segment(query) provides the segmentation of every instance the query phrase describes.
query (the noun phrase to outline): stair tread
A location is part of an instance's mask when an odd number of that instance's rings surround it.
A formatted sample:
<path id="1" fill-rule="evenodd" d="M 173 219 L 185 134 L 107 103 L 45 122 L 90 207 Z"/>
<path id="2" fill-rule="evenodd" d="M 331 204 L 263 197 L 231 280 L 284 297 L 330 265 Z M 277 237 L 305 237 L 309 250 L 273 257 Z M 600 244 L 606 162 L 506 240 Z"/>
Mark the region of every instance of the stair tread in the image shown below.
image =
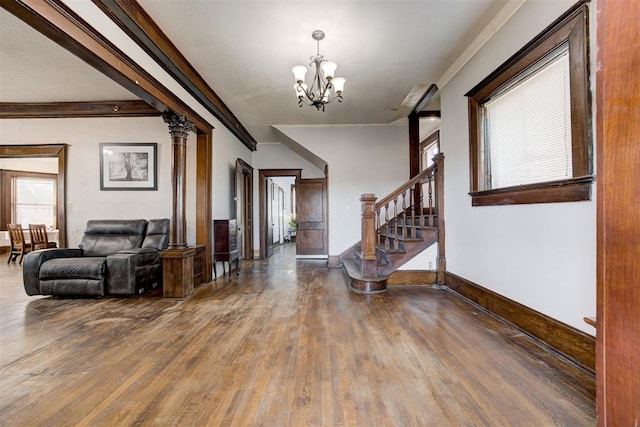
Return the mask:
<path id="1" fill-rule="evenodd" d="M 391 233 L 380 233 L 380 236 L 386 237 L 405 242 L 410 242 L 414 241 L 416 242 L 420 242 L 424 240 L 422 237 L 410 237 L 408 236 L 404 237 L 401 235 L 399 235 Z"/>
<path id="2" fill-rule="evenodd" d="M 352 278 L 360 280 L 371 281 L 384 281 L 388 279 L 388 275 L 363 276 L 360 271 L 360 266 L 357 260 L 353 259 L 343 259 L 343 264 L 346 270 L 348 275 Z"/>

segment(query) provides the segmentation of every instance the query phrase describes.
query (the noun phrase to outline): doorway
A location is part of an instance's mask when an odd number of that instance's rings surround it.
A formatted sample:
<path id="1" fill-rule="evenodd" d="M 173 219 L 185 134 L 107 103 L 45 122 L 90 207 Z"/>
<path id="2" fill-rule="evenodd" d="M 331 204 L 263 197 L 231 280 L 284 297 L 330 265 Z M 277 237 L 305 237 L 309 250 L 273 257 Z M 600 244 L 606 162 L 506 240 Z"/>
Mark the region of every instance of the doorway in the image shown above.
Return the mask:
<path id="1" fill-rule="evenodd" d="M 285 204 L 283 186 L 274 183 L 274 179 L 286 177 L 294 178 L 294 188 L 297 188 L 301 180 L 301 169 L 267 169 L 263 170 L 259 170 L 259 204 L 260 232 L 260 259 L 268 258 L 273 254 L 274 242 L 274 236 L 278 237 L 278 241 L 285 241 L 285 236 L 289 237 L 289 230 L 284 226 L 290 222 L 285 220 L 286 209 L 281 209 Z M 295 205 L 289 208 L 295 219 L 297 213 Z"/>
<path id="2" fill-rule="evenodd" d="M 295 214 L 295 227 L 293 233 L 296 246 L 296 258 L 328 258 L 328 209 L 327 178 L 301 179 L 301 169 L 265 169 L 259 171 L 259 200 L 260 222 L 260 258 L 264 259 L 270 257 L 273 252 L 275 218 L 273 210 L 273 200 L 277 198 L 273 178 L 278 177 L 295 177 L 294 189 L 290 196 Z"/>
<path id="3" fill-rule="evenodd" d="M 253 238 L 253 167 L 238 157 L 236 161 L 235 172 L 235 194 L 237 229 L 238 254 L 241 259 L 254 259 Z"/>
<path id="4" fill-rule="evenodd" d="M 0 158 L 20 159 L 37 158 L 53 158 L 57 159 L 57 182 L 55 206 L 56 224 L 58 231 L 58 246 L 62 248 L 66 247 L 67 243 L 66 228 L 66 211 L 65 192 L 66 162 L 67 144 L 56 144 L 44 145 L 4 145 L 0 146 Z M 6 228 L 6 223 L 11 222 L 9 218 L 6 218 L 6 214 L 2 209 L 0 221 Z"/>

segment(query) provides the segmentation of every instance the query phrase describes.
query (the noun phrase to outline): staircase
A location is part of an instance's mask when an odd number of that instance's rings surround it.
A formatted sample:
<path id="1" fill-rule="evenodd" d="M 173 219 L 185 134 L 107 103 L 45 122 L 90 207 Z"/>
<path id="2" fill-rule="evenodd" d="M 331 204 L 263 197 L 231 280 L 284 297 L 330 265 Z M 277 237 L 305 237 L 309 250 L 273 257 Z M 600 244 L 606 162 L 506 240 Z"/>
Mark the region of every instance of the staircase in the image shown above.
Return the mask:
<path id="1" fill-rule="evenodd" d="M 434 164 L 378 202 L 373 194 L 363 194 L 361 198 L 362 208 L 362 239 L 340 255 L 341 262 L 349 279 L 350 286 L 357 292 L 368 293 L 385 292 L 389 275 L 433 244 L 438 243 L 437 276 L 438 283 L 444 283 L 445 260 L 444 253 L 443 179 L 444 165 L 444 155 L 438 154 L 434 159 Z"/>

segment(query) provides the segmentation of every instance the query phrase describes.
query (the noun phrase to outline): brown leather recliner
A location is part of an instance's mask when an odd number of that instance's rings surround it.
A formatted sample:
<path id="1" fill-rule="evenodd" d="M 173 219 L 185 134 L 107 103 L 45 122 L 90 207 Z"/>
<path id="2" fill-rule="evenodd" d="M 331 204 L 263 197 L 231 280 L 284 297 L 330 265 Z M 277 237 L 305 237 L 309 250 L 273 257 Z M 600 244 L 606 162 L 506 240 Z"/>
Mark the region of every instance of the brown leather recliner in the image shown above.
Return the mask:
<path id="1" fill-rule="evenodd" d="M 160 252 L 168 246 L 170 223 L 168 219 L 157 219 L 149 220 L 139 219 L 137 220 L 89 220 L 78 249 L 47 249 L 30 252 L 24 259 L 23 272 L 25 290 L 28 295 L 82 296 L 128 295 L 136 295 L 160 286 L 162 282 L 162 276 Z"/>

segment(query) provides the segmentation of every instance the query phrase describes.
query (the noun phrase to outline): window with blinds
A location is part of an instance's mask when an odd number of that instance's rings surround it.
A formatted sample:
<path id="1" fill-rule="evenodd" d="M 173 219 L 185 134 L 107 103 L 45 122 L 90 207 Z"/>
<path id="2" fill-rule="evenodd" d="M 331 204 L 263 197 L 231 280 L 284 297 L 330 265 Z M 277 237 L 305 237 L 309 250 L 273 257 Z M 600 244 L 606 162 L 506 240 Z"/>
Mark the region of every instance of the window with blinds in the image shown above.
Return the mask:
<path id="1" fill-rule="evenodd" d="M 21 224 L 44 224 L 50 227 L 56 227 L 55 215 L 56 209 L 56 179 L 28 177 L 14 177 L 12 181 L 13 207 L 13 222 Z"/>
<path id="2" fill-rule="evenodd" d="M 540 61 L 525 75 L 509 86 L 507 90 L 494 96 L 482 105 L 483 146 L 483 161 L 486 172 L 484 178 L 484 189 L 493 189 L 572 178 L 570 83 L 568 50 L 566 45 L 551 56 Z"/>
<path id="3" fill-rule="evenodd" d="M 469 113 L 470 194 L 472 206 L 568 202 L 590 200 L 593 180 L 593 155 L 589 74 L 588 23 L 588 6 L 580 1 L 481 81 L 467 93 Z"/>

